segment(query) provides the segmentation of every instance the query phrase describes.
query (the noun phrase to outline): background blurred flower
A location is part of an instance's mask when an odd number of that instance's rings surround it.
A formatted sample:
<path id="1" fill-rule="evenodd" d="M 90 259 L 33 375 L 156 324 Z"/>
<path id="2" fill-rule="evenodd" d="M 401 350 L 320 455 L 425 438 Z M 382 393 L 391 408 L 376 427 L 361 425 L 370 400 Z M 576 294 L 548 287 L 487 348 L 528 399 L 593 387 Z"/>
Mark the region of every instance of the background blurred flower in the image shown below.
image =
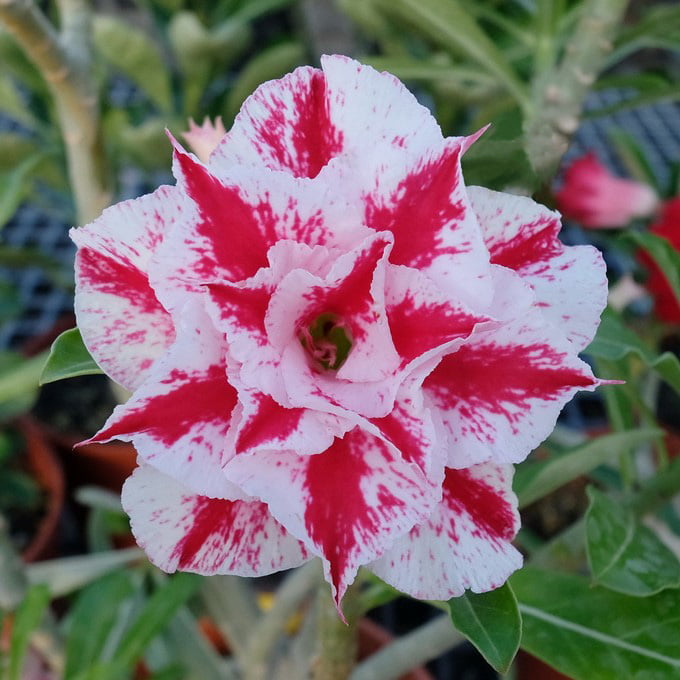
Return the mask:
<path id="1" fill-rule="evenodd" d="M 649 274 L 645 285 L 654 299 L 655 311 L 658 317 L 662 320 L 669 323 L 680 323 L 680 305 L 663 272 L 650 256 L 645 251 L 639 251 L 639 257 L 648 270 Z M 680 252 L 680 196 L 666 201 L 662 205 L 658 219 L 650 225 L 649 229 L 653 233 L 668 240 L 675 250 Z"/>
<path id="2" fill-rule="evenodd" d="M 555 194 L 559 209 L 566 218 L 575 220 L 586 227 L 599 228 L 611 228 L 624 227 L 634 218 L 650 216 L 655 210 L 659 200 L 654 190 L 646 184 L 614 176 L 598 160 L 594 153 L 589 153 L 573 162 L 565 171 L 562 188 Z"/>

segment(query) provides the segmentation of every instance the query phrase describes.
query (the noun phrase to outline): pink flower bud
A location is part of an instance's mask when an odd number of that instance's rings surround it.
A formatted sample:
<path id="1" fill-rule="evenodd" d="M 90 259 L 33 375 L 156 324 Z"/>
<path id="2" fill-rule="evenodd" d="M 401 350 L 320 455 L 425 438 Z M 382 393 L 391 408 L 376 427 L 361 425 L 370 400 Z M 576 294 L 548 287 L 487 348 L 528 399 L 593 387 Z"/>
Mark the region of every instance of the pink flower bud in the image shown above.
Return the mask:
<path id="1" fill-rule="evenodd" d="M 566 218 L 576 220 L 586 227 L 595 228 L 612 228 L 625 227 L 633 218 L 651 216 L 658 205 L 658 197 L 650 186 L 635 181 L 614 176 L 600 163 L 594 153 L 590 153 L 573 162 L 565 173 L 563 186 L 556 196 L 559 209 Z"/>
<path id="2" fill-rule="evenodd" d="M 182 135 L 193 151 L 203 163 L 207 163 L 211 153 L 217 146 L 226 133 L 221 116 L 216 117 L 214 123 L 206 116 L 201 126 L 196 125 L 192 118 L 189 119 L 189 130 L 182 133 Z"/>

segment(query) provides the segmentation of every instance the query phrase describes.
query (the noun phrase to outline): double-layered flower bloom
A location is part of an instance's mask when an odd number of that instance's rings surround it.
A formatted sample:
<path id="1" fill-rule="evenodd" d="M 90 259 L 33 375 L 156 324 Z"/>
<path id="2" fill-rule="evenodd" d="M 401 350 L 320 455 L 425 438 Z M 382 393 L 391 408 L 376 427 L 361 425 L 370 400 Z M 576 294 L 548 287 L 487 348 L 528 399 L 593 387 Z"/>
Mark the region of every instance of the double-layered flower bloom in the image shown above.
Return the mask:
<path id="1" fill-rule="evenodd" d="M 122 492 L 136 538 L 154 563 L 166 570 L 262 575 L 320 557 L 337 603 L 362 565 L 411 596 L 438 599 L 498 587 L 522 562 L 511 542 L 518 528 L 517 502 L 511 490 L 511 469 L 551 432 L 561 406 L 579 389 L 591 390 L 599 383 L 577 355 L 593 337 L 607 292 L 601 256 L 591 247 L 564 247 L 558 239 L 559 216 L 526 198 L 463 185 L 460 159 L 475 137 L 443 138 L 436 121 L 395 78 L 342 57 L 325 57 L 322 71 L 304 66 L 282 80 L 265 83 L 246 101 L 233 127 L 204 164 L 175 144 L 174 168 L 177 184 L 110 208 L 92 224 L 71 233 L 78 246 L 76 311 L 85 343 L 104 371 L 134 393 L 127 403 L 118 407 L 94 440 L 131 439 L 141 462 Z"/>

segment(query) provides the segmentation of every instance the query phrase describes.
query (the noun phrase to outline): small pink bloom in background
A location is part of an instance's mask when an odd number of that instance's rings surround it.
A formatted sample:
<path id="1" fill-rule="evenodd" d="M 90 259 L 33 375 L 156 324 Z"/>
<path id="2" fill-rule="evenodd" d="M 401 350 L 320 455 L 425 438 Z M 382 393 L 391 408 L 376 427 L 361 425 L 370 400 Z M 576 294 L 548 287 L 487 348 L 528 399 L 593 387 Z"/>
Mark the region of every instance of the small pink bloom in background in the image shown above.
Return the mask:
<path id="1" fill-rule="evenodd" d="M 645 286 L 654 299 L 654 306 L 657 316 L 662 320 L 669 323 L 680 323 L 680 305 L 671 287 L 662 271 L 649 255 L 641 251 L 638 256 L 648 269 L 649 275 Z M 675 250 L 680 252 L 680 196 L 662 203 L 659 218 L 648 228 L 651 232 L 668 240 Z"/>
<path id="2" fill-rule="evenodd" d="M 216 117 L 214 123 L 206 116 L 201 126 L 196 125 L 193 119 L 189 119 L 189 130 L 182 133 L 182 136 L 202 163 L 207 163 L 211 153 L 215 149 L 226 132 L 221 116 Z"/>
<path id="3" fill-rule="evenodd" d="M 529 199 L 464 185 L 459 159 L 477 137 L 444 138 L 433 117 L 397 79 L 344 57 L 323 57 L 321 70 L 303 66 L 281 80 L 264 83 L 249 99 L 205 165 L 176 145 L 173 165 L 178 184 L 108 209 L 94 223 L 71 232 L 78 246 L 76 311 L 83 338 L 103 370 L 134 393 L 126 404 L 117 408 L 93 441 L 132 440 L 141 464 L 123 488 L 123 502 L 138 542 L 161 569 L 258 576 L 320 557 L 337 603 L 362 565 L 414 597 L 440 600 L 499 587 L 522 562 L 511 542 L 520 526 L 516 500 L 511 489 L 512 468 L 550 433 L 560 410 L 577 390 L 592 390 L 600 383 L 577 355 L 593 338 L 607 295 L 604 263 L 592 246 L 565 247 L 558 239 L 559 216 Z"/>
<path id="4" fill-rule="evenodd" d="M 658 205 L 659 199 L 651 187 L 642 183 L 614 176 L 598 160 L 594 153 L 590 153 L 572 162 L 565 172 L 562 188 L 556 195 L 558 208 L 566 218 L 575 220 L 586 227 L 597 228 L 617 228 L 626 226 L 633 218 L 652 216 Z"/>

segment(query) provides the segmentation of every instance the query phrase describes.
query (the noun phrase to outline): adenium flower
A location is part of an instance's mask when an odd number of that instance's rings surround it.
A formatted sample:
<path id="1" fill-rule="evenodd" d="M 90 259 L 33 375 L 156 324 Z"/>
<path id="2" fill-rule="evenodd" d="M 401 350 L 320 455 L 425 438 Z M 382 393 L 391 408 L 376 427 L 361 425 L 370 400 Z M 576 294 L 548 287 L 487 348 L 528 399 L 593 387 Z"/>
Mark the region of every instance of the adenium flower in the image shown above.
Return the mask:
<path id="1" fill-rule="evenodd" d="M 633 180 L 620 178 L 613 175 L 598 160 L 595 154 L 591 152 L 575 160 L 565 171 L 562 188 L 556 194 L 557 205 L 565 217 L 577 221 L 585 227 L 596 228 L 617 228 L 626 226 L 634 218 L 649 216 L 655 211 L 659 200 L 655 192 L 650 186 Z"/>
<path id="2" fill-rule="evenodd" d="M 189 130 L 182 133 L 182 136 L 201 162 L 207 163 L 211 153 L 219 143 L 226 133 L 221 116 L 216 117 L 214 123 L 206 116 L 201 126 L 198 126 L 190 117 L 189 122 Z"/>
<path id="3" fill-rule="evenodd" d="M 511 489 L 512 468 L 551 432 L 560 409 L 578 389 L 593 390 L 598 382 L 577 355 L 593 337 L 607 293 L 603 260 L 591 246 L 564 247 L 558 239 L 559 216 L 529 199 L 464 185 L 459 159 L 477 136 L 444 138 L 433 117 L 396 78 L 340 56 L 323 57 L 321 70 L 303 66 L 281 80 L 264 83 L 245 103 L 232 128 L 204 164 L 174 143 L 175 184 L 110 208 L 91 224 L 71 232 L 78 246 L 76 312 L 85 343 L 104 371 L 134 393 L 91 441 L 132 440 L 139 454 L 139 467 L 124 486 L 122 500 L 138 542 L 161 569 L 258 576 L 320 557 L 337 603 L 362 565 L 414 597 L 438 599 L 496 588 L 522 563 L 511 542 L 519 527 L 517 504 Z"/>
<path id="4" fill-rule="evenodd" d="M 663 272 L 652 258 L 645 251 L 640 251 L 639 256 L 647 268 L 649 273 L 645 286 L 654 300 L 654 308 L 657 315 L 661 320 L 670 323 L 680 323 L 680 305 L 672 288 Z M 649 230 L 658 236 L 665 238 L 676 251 L 680 252 L 680 197 L 676 197 L 663 203 L 657 220 L 649 226 Z"/>

